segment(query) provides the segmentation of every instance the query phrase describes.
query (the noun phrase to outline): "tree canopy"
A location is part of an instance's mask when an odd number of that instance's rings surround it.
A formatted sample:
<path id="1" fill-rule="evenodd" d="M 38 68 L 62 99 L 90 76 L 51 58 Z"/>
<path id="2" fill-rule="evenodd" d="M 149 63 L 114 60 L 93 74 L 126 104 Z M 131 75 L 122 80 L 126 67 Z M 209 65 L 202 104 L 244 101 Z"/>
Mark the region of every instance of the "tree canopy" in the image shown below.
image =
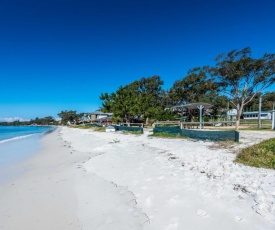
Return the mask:
<path id="1" fill-rule="evenodd" d="M 71 110 L 67 111 L 66 109 L 65 111 L 61 111 L 58 115 L 61 119 L 62 124 L 67 124 L 68 120 L 70 122 L 77 121 L 79 117 L 83 116 L 82 115 L 82 114 L 79 115 L 75 112 L 77 111 Z"/>
<path id="2" fill-rule="evenodd" d="M 274 91 L 265 95 L 264 91 L 275 82 L 275 54 L 265 54 L 259 58 L 253 58 L 250 47 L 239 50 L 233 50 L 227 53 L 222 53 L 216 57 L 214 66 L 206 66 L 194 68 L 189 71 L 186 76 L 179 80 L 176 80 L 170 89 L 164 91 L 162 87 L 164 83 L 159 76 L 155 76 L 141 79 L 124 86 L 120 86 L 117 91 L 109 94 L 105 93 L 101 94 L 102 106 L 104 111 L 113 112 L 115 117 L 129 121 L 135 119 L 157 118 L 158 119 L 169 119 L 174 116 L 164 108 L 195 102 L 204 102 L 212 104 L 214 107 L 212 111 L 213 115 L 217 114 L 221 109 L 232 108 L 236 108 L 237 112 L 237 116 L 236 129 L 238 129 L 240 118 L 245 106 L 251 106 L 260 94 L 264 95 L 266 99 L 263 103 L 264 108 L 271 109 L 275 100 Z"/>
<path id="3" fill-rule="evenodd" d="M 222 92 L 228 96 L 233 104 L 237 110 L 237 116 L 236 129 L 238 130 L 239 123 L 241 115 L 243 111 L 245 105 L 252 101 L 255 96 L 260 93 L 271 85 L 275 82 L 275 54 L 264 54 L 263 57 L 257 59 L 251 57 L 252 53 L 250 48 L 245 48 L 241 50 L 234 50 L 226 54 L 221 54 L 215 59 L 216 63 L 216 67 L 210 68 L 210 73 L 213 77 L 222 90 Z"/>
<path id="4" fill-rule="evenodd" d="M 164 91 L 162 88 L 163 82 L 159 76 L 151 76 L 153 77 L 144 78 L 144 77 L 129 84 L 125 86 L 120 86 L 117 91 L 110 94 L 106 93 L 101 94 L 100 98 L 102 101 L 102 107 L 105 112 L 112 111 L 115 118 L 120 118 L 128 122 L 135 119 L 139 120 L 142 119 L 160 117 L 165 116 L 166 118 L 173 115 L 169 111 L 163 112 L 164 108 L 164 103 L 162 102 Z"/>

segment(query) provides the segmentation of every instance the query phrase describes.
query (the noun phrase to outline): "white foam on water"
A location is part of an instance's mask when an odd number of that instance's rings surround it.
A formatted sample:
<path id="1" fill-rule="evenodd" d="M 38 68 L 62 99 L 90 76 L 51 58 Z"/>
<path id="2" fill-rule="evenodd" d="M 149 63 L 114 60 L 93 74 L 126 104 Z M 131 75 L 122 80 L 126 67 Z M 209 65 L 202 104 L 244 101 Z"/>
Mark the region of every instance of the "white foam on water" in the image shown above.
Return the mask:
<path id="1" fill-rule="evenodd" d="M 0 144 L 8 142 L 17 140 L 29 137 L 34 135 L 36 134 L 31 134 L 27 135 L 24 135 L 20 136 L 7 139 L 3 140 L 0 141 Z"/>

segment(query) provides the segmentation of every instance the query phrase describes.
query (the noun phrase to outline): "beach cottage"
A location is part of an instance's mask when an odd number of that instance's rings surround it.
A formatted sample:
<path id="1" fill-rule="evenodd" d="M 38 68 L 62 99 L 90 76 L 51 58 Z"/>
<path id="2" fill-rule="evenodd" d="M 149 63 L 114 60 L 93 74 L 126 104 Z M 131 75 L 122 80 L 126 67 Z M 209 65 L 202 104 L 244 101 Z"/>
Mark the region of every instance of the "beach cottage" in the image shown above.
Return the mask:
<path id="1" fill-rule="evenodd" d="M 258 111 L 253 111 L 249 112 L 243 112 L 243 118 L 246 119 L 258 119 Z M 272 116 L 271 111 L 261 111 L 261 119 L 271 120 L 272 118 Z"/>

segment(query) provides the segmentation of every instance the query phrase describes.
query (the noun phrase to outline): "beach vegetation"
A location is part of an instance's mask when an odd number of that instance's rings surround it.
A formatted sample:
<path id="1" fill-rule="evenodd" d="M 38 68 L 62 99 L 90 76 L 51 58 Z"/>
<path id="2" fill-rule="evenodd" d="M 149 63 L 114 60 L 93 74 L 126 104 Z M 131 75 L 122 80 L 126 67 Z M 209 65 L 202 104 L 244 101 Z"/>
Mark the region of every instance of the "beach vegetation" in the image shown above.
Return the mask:
<path id="1" fill-rule="evenodd" d="M 105 93 L 101 94 L 100 99 L 102 102 L 102 111 L 113 111 L 113 119 L 117 120 L 118 118 L 122 118 L 126 122 L 132 122 L 136 120 L 142 121 L 148 124 L 148 120 L 152 118 L 163 120 L 164 119 L 173 119 L 174 115 L 170 110 L 166 111 L 164 106 L 163 99 L 166 95 L 162 87 L 164 83 L 159 76 L 154 76 L 146 78 L 142 78 L 124 86 L 120 86 L 115 92 L 109 94 Z"/>
<path id="2" fill-rule="evenodd" d="M 75 127 L 73 128 L 86 129 L 91 129 L 91 126 L 81 125 L 76 125 L 72 127 Z"/>
<path id="3" fill-rule="evenodd" d="M 93 127 L 91 128 L 90 126 L 90 129 L 94 130 L 92 131 L 101 132 L 106 132 L 106 127 Z"/>
<path id="4" fill-rule="evenodd" d="M 227 53 L 222 53 L 215 58 L 215 65 L 198 67 L 191 69 L 181 80 L 176 80 L 170 89 L 164 90 L 162 87 L 164 83 L 159 76 L 154 76 L 137 80 L 125 86 L 121 86 L 113 93 L 105 93 L 101 94 L 102 108 L 105 111 L 112 111 L 114 120 L 122 119 L 123 121 L 132 123 L 136 121 L 143 122 L 147 125 L 151 121 L 156 120 L 163 121 L 181 119 L 188 121 L 194 121 L 198 119 L 198 110 L 196 109 L 185 111 L 176 109 L 172 111 L 172 107 L 190 103 L 203 102 L 213 105 L 211 109 L 204 112 L 206 120 L 212 121 L 218 118 L 223 119 L 227 119 L 227 110 L 236 109 L 237 114 L 235 130 L 239 130 L 240 121 L 242 113 L 245 109 L 258 109 L 258 99 L 261 95 L 263 99 L 263 109 L 270 110 L 275 106 L 275 92 L 263 92 L 275 82 L 275 54 L 265 54 L 261 57 L 257 58 L 252 57 L 251 49 L 248 47 L 240 50 L 233 50 Z"/>
<path id="5" fill-rule="evenodd" d="M 273 139 L 266 140 L 260 143 L 241 150 L 236 159 L 235 162 L 255 167 L 262 168 L 268 168 L 275 169 L 275 138 L 271 138 Z"/>
<path id="6" fill-rule="evenodd" d="M 133 131 L 129 130 L 123 130 L 120 132 L 127 134 L 132 134 L 139 135 L 144 133 L 140 130 Z"/>

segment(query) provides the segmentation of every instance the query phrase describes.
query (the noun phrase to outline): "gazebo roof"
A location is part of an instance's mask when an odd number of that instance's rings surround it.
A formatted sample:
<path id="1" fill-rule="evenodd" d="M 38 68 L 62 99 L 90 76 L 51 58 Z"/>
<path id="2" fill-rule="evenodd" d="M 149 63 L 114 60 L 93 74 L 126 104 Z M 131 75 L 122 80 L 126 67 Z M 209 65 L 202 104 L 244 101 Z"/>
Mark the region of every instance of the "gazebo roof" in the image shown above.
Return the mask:
<path id="1" fill-rule="evenodd" d="M 205 110 L 206 109 L 207 109 L 211 107 L 212 107 L 212 105 L 207 103 L 202 102 L 198 102 L 196 103 L 192 103 L 183 105 L 175 106 L 171 107 L 174 109 L 179 109 L 183 108 L 192 109 L 198 109 L 199 106 L 203 106 Z"/>
<path id="2" fill-rule="evenodd" d="M 199 106 L 203 106 L 205 110 L 206 109 L 213 107 L 211 106 L 213 105 L 206 103 L 202 102 L 198 102 L 196 103 L 192 103 L 184 105 L 182 107 L 190 109 L 198 109 Z"/>

